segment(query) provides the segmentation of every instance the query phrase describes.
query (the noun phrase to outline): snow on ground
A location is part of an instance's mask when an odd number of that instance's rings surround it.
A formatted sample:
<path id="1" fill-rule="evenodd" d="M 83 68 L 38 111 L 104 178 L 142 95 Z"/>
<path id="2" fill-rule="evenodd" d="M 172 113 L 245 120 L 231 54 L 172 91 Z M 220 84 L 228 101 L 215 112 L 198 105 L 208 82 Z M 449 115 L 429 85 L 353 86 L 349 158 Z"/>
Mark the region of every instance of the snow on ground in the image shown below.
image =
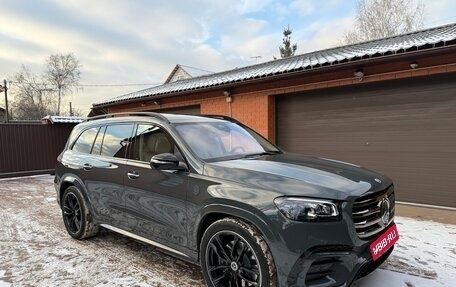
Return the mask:
<path id="1" fill-rule="evenodd" d="M 437 286 L 452 286 L 456 286 L 456 225 L 451 225 L 428 221 L 421 221 L 410 218 L 398 217 L 396 220 L 400 237 L 399 241 L 392 254 L 383 268 L 390 270 L 431 279 L 435 279 Z"/>
<path id="2" fill-rule="evenodd" d="M 368 276 L 355 282 L 351 287 L 435 287 L 442 286 L 436 282 L 436 281 L 429 279 L 408 275 L 401 273 L 380 269 L 378 269 L 372 273 Z M 454 286 L 449 284 L 448 284 L 443 286 Z"/>
<path id="3" fill-rule="evenodd" d="M 42 176 L 8 180 L 0 180 L 0 287 L 21 286 L 142 286 L 164 287 L 181 286 L 205 286 L 199 266 L 176 259 L 151 246 L 143 244 L 118 234 L 104 230 L 96 237 L 89 240 L 80 241 L 74 240 L 66 233 L 56 201 L 52 176 Z M 456 225 L 447 225 L 429 221 L 422 221 L 401 217 L 396 217 L 400 238 L 392 254 L 379 270 L 356 282 L 353 286 L 360 287 L 419 287 L 424 286 L 428 287 L 455 286 L 456 278 Z"/>

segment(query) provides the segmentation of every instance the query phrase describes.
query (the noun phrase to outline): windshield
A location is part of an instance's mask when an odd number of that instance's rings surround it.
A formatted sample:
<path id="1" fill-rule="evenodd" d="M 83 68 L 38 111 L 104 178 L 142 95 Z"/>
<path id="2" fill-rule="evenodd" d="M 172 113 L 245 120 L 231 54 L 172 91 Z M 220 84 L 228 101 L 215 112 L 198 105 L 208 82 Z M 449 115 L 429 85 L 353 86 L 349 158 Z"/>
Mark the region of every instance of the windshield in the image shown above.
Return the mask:
<path id="1" fill-rule="evenodd" d="M 176 124 L 176 130 L 191 149 L 199 158 L 206 160 L 214 160 L 224 158 L 238 158 L 253 155 L 269 153 L 281 153 L 277 148 L 252 130 L 243 128 L 236 123 L 221 121 L 219 122 L 185 123 L 181 124 Z"/>

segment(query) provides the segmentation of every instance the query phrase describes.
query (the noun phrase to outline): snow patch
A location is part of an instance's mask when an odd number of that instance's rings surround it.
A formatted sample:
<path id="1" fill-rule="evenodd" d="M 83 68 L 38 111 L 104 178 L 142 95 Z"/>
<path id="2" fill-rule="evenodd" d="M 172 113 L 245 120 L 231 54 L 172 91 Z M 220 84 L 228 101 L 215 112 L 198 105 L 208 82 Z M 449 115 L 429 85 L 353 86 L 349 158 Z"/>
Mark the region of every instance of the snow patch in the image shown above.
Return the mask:
<path id="1" fill-rule="evenodd" d="M 0 270 L 0 287 L 10 287 L 11 285 L 11 284 L 6 282 L 2 280 L 4 278 L 6 271 L 2 270 Z"/>

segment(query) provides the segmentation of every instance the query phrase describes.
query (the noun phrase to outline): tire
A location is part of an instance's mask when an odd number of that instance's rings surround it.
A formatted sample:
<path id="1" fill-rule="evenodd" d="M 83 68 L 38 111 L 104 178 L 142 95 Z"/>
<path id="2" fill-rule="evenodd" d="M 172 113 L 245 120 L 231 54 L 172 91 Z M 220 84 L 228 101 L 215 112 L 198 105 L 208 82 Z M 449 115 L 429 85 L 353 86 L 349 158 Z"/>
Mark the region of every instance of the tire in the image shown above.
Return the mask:
<path id="1" fill-rule="evenodd" d="M 226 286 L 239 287 L 244 286 L 273 287 L 277 287 L 277 278 L 275 265 L 272 256 L 268 247 L 260 232 L 252 225 L 242 220 L 230 217 L 219 220 L 210 225 L 204 233 L 201 241 L 200 250 L 200 261 L 204 277 L 208 286 L 213 287 L 222 287 Z"/>
<path id="2" fill-rule="evenodd" d="M 91 237 L 96 235 L 99 230 L 99 226 L 93 223 L 89 210 L 83 196 L 81 192 L 78 188 L 74 186 L 69 186 L 65 191 L 62 198 L 62 207 L 61 205 L 63 221 L 67 231 L 73 238 L 81 240 L 82 239 Z"/>

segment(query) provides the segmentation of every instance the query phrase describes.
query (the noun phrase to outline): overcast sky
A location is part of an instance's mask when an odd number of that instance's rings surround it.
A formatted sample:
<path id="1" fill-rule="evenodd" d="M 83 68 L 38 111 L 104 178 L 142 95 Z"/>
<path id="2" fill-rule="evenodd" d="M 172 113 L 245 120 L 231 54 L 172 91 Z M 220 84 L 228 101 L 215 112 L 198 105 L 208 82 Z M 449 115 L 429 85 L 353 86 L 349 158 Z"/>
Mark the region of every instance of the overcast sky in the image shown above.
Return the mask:
<path id="1" fill-rule="evenodd" d="M 23 63 L 38 74 L 44 70 L 44 61 L 50 54 L 71 52 L 81 61 L 82 85 L 162 84 L 177 63 L 216 72 L 272 60 L 273 56 L 280 57 L 278 48 L 281 44 L 283 29 L 289 24 L 293 31 L 291 40 L 298 44 L 297 54 L 305 53 L 338 45 L 344 31 L 352 25 L 356 4 L 356 0 L 283 0 L 279 1 L 261 0 L 191 0 L 143 1 L 97 0 L 0 0 L 0 80 L 12 78 Z M 108 98 L 143 89 L 149 86 L 118 86 L 102 87 L 84 86 L 65 99 L 84 112 L 88 112 L 92 104 Z M 456 22 L 456 0 L 434 0 L 426 2 L 426 28 Z M 0 105 L 4 106 L 4 100 L 1 96 Z"/>

